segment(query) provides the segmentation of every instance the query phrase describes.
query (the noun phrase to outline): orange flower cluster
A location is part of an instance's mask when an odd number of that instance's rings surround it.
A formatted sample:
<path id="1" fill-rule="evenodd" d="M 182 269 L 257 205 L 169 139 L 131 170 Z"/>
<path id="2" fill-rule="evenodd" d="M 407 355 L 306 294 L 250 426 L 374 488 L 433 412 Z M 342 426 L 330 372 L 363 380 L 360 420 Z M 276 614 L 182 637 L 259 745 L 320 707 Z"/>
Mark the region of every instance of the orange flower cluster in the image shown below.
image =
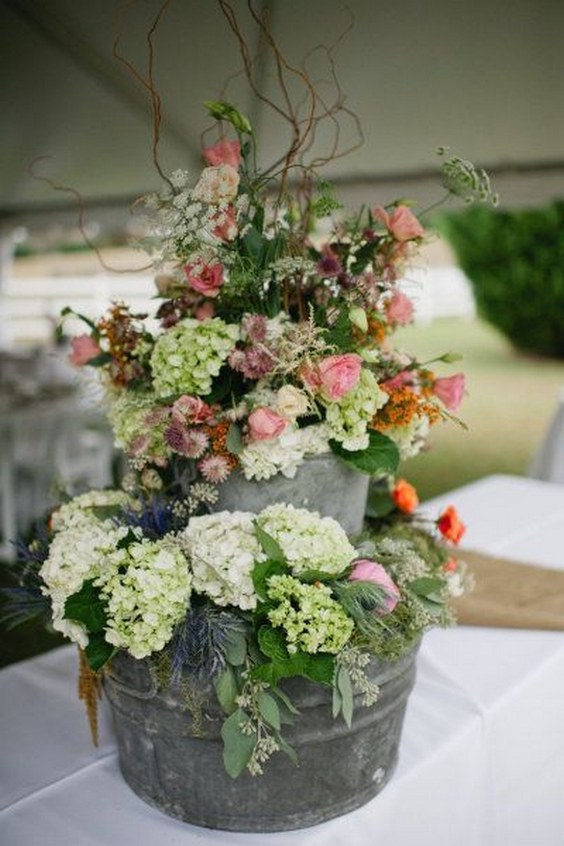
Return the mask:
<path id="1" fill-rule="evenodd" d="M 203 429 L 210 439 L 210 449 L 214 454 L 223 456 L 228 462 L 232 470 L 237 466 L 238 460 L 235 455 L 228 450 L 226 442 L 229 429 L 231 425 L 229 421 L 221 421 L 213 425 L 204 425 Z"/>
<path id="2" fill-rule="evenodd" d="M 418 396 L 409 387 L 405 387 L 390 389 L 382 386 L 384 390 L 388 393 L 389 398 L 385 405 L 378 411 L 372 422 L 372 428 L 381 431 L 390 427 L 401 426 L 406 426 L 410 423 L 414 416 L 420 412 L 420 404 Z"/>

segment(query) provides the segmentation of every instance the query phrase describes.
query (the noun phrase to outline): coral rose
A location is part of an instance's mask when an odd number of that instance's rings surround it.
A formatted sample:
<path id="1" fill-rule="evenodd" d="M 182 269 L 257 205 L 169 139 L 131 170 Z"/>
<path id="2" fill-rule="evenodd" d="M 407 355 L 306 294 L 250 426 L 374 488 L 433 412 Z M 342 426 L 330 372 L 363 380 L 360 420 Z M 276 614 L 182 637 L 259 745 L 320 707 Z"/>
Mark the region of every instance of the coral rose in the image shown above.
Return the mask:
<path id="1" fill-rule="evenodd" d="M 171 411 L 173 419 L 183 422 L 188 422 L 194 424 L 198 424 L 210 422 L 213 418 L 214 414 L 213 409 L 199 397 L 187 395 L 183 395 L 173 403 Z"/>
<path id="2" fill-rule="evenodd" d="M 222 164 L 226 164 L 238 170 L 241 159 L 241 146 L 239 141 L 232 141 L 222 140 L 214 145 L 204 148 L 203 155 L 208 164 L 212 166 L 217 166 Z"/>
<path id="3" fill-rule="evenodd" d="M 85 334 L 74 337 L 71 341 L 71 352 L 68 357 L 70 362 L 76 366 L 83 366 L 102 352 L 96 341 L 90 335 Z"/>
<path id="4" fill-rule="evenodd" d="M 419 504 L 419 499 L 415 487 L 403 479 L 397 479 L 392 492 L 392 499 L 399 510 L 405 513 L 411 513 L 416 510 Z"/>
<path id="5" fill-rule="evenodd" d="M 373 216 L 384 224 L 394 239 L 402 243 L 424 236 L 424 230 L 417 218 L 406 205 L 398 205 L 390 215 L 383 207 L 376 207 L 373 211 Z"/>
<path id="6" fill-rule="evenodd" d="M 453 506 L 448 506 L 437 521 L 437 526 L 442 535 L 448 540 L 455 544 L 459 543 L 466 530 L 465 524 L 460 521 L 457 511 Z"/>
<path id="7" fill-rule="evenodd" d="M 374 609 L 375 614 L 383 614 L 392 612 L 400 599 L 400 591 L 391 578 L 383 566 L 369 559 L 359 559 L 354 562 L 352 571 L 349 576 L 349 580 L 367 581 L 376 584 L 383 590 L 385 595 L 382 605 Z"/>
<path id="8" fill-rule="evenodd" d="M 185 265 L 184 270 L 188 283 L 193 289 L 209 297 L 216 297 L 219 293 L 220 289 L 224 283 L 224 268 L 221 263 L 217 262 L 211 264 L 206 264 L 198 263 Z"/>
<path id="9" fill-rule="evenodd" d="M 248 421 L 249 435 L 252 441 L 261 440 L 271 440 L 277 438 L 285 430 L 288 425 L 288 421 L 268 407 L 259 407 L 249 414 Z"/>
<path id="10" fill-rule="evenodd" d="M 461 404 L 465 388 L 465 376 L 461 372 L 452 376 L 436 379 L 433 384 L 433 393 L 438 397 L 448 410 L 455 412 Z"/>
<path id="11" fill-rule="evenodd" d="M 234 200 L 237 194 L 240 178 L 237 170 L 229 164 L 222 164 L 215 167 L 210 167 L 203 170 L 197 183 L 193 190 L 193 197 L 207 203 L 216 205 L 223 201 L 230 201 Z"/>

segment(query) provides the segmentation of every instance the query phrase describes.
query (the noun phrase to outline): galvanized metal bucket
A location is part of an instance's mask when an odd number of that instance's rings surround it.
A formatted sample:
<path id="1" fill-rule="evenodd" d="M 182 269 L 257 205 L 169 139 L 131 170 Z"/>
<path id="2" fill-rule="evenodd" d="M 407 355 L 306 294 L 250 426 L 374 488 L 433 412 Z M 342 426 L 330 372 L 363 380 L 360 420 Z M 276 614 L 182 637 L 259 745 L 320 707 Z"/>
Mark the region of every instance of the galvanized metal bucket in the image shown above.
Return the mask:
<path id="1" fill-rule="evenodd" d="M 232 511 L 243 510 L 256 513 L 269 505 L 282 502 L 332 517 L 337 520 L 348 534 L 356 534 L 362 529 L 370 478 L 350 468 L 331 452 L 303 459 L 293 478 L 287 478 L 280 473 L 266 481 L 247 480 L 240 471 L 235 472 L 218 488 L 219 500 L 213 509 L 217 511 Z"/>
<path id="2" fill-rule="evenodd" d="M 220 731 L 224 717 L 210 688 L 201 690 L 204 717 L 200 725 L 196 725 L 180 689 L 160 689 L 152 664 L 120 652 L 105 680 L 105 689 L 113 710 L 122 773 L 127 783 L 142 799 L 171 816 L 199 826 L 235 831 L 264 832 L 296 829 L 311 826 L 353 810 L 374 797 L 390 779 L 396 763 L 407 698 L 414 682 L 417 647 L 392 664 L 373 660 L 367 669 L 370 678 L 380 685 L 381 693 L 377 704 L 366 708 L 357 696 L 352 726 L 348 728 L 342 718 L 332 719 L 331 690 L 297 678 L 282 685 L 301 713 L 284 734 L 299 756 L 298 768 L 282 752 L 276 753 L 265 766 L 265 774 L 253 777 L 246 772 L 237 779 L 230 779 L 223 767 Z"/>

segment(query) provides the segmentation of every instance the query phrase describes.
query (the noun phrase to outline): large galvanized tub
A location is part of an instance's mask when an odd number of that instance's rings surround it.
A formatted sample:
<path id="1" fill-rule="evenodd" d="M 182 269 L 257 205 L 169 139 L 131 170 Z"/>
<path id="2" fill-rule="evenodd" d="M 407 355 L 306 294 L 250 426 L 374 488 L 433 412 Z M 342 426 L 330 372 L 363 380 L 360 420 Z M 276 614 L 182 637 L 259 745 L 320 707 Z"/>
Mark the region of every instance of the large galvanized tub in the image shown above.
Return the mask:
<path id="1" fill-rule="evenodd" d="M 204 715 L 200 725 L 196 726 L 179 689 L 160 689 L 151 665 L 121 653 L 112 661 L 112 668 L 105 680 L 105 689 L 113 710 L 122 773 L 127 783 L 142 799 L 171 816 L 204 827 L 237 831 L 262 832 L 296 829 L 311 826 L 353 810 L 374 797 L 389 780 L 396 765 L 401 732 L 408 695 L 414 683 L 416 648 L 392 664 L 374 660 L 368 668 L 370 678 L 380 685 L 381 693 L 377 704 L 365 708 L 357 696 L 352 726 L 348 728 L 342 718 L 332 719 L 331 690 L 297 678 L 282 685 L 301 712 L 293 726 L 285 727 L 284 735 L 300 757 L 298 768 L 280 751 L 267 762 L 263 776 L 250 776 L 246 771 L 234 781 L 223 769 L 221 727 L 224 717 L 211 690 L 203 690 Z"/>
<path id="2" fill-rule="evenodd" d="M 266 481 L 247 480 L 240 471 L 236 471 L 218 488 L 219 496 L 214 511 L 248 511 L 256 513 L 269 505 L 282 502 L 332 517 L 337 520 L 348 534 L 356 534 L 362 529 L 370 478 L 350 468 L 332 453 L 304 458 L 293 478 L 287 478 L 280 473 Z"/>

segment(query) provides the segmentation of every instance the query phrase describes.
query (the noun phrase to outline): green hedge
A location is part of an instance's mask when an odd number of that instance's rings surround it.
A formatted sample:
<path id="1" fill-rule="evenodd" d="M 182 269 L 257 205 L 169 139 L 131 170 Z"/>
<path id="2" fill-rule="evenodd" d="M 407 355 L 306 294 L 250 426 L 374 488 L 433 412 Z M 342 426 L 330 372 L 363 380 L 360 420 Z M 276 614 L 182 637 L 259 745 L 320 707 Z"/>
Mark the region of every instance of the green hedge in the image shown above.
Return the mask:
<path id="1" fill-rule="evenodd" d="M 564 359 L 564 201 L 558 201 L 549 206 L 530 210 L 498 211 L 476 206 L 457 214 L 442 215 L 437 221 L 437 227 L 452 245 L 462 269 L 472 282 L 478 310 L 483 317 L 502 331 L 518 349 Z"/>

